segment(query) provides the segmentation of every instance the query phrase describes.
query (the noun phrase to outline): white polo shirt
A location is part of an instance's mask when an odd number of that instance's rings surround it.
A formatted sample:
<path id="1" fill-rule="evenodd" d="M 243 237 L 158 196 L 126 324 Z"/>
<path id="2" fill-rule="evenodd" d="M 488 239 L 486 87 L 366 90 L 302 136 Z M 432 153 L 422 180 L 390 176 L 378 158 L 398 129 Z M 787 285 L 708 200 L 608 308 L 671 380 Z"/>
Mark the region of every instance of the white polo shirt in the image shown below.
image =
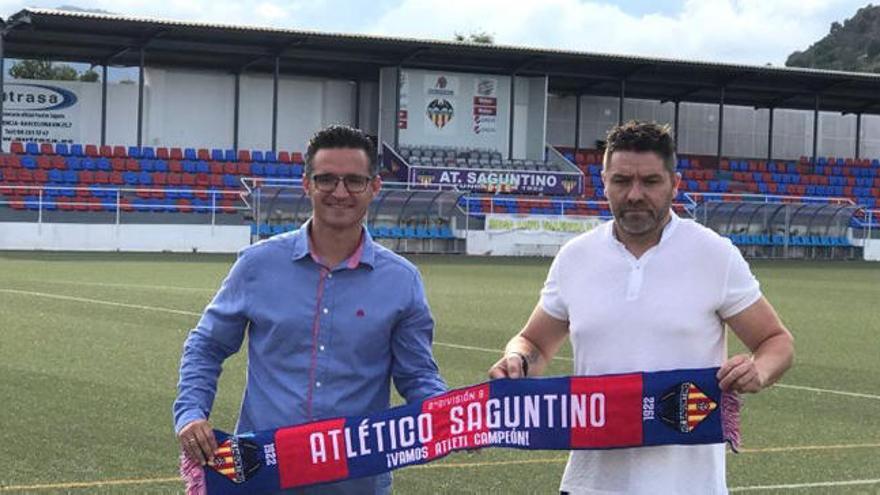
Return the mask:
<path id="1" fill-rule="evenodd" d="M 571 240 L 560 250 L 551 267 L 541 297 L 541 307 L 554 318 L 568 320 L 576 375 L 588 375 L 720 366 L 726 356 L 725 333 L 722 320 L 738 314 L 761 298 L 759 285 L 739 251 L 729 240 L 693 221 L 680 219 L 673 212 L 659 243 L 637 259 L 617 240 L 610 222 Z M 574 494 L 726 494 L 724 444 L 694 446 L 666 446 L 598 451 L 572 451 L 559 489 Z"/>

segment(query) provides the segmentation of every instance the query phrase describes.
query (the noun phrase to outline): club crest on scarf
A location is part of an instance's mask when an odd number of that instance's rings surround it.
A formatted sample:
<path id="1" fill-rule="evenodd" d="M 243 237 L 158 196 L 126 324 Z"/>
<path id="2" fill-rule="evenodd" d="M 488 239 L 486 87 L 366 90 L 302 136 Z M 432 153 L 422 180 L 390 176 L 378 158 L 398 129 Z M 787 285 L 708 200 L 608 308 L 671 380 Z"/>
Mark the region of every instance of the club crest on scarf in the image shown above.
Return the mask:
<path id="1" fill-rule="evenodd" d="M 238 438 L 230 438 L 221 443 L 216 452 L 211 468 L 235 483 L 242 483 L 253 477 L 259 469 L 261 465 L 258 446 L 249 440 Z"/>
<path id="2" fill-rule="evenodd" d="M 664 393 L 660 400 L 661 408 L 660 417 L 663 422 L 682 433 L 690 433 L 710 414 L 717 408 L 717 404 L 706 395 L 694 384 L 690 382 L 683 382 Z"/>

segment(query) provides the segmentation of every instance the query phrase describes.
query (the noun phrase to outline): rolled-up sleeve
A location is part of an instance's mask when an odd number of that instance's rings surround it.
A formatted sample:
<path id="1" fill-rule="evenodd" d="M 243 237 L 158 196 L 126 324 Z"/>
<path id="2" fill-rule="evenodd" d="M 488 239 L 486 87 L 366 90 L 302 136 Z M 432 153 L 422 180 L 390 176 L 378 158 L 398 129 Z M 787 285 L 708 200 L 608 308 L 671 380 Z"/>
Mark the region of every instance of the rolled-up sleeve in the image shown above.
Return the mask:
<path id="1" fill-rule="evenodd" d="M 434 321 L 425 294 L 422 280 L 417 270 L 413 275 L 410 290 L 410 301 L 392 332 L 391 340 L 392 362 L 392 377 L 398 391 L 409 403 L 446 392 L 447 387 L 440 374 L 432 353 Z"/>
<path id="2" fill-rule="evenodd" d="M 196 327 L 191 330 L 184 344 L 179 371 L 178 393 L 173 405 L 174 428 L 177 433 L 191 421 L 209 418 L 217 388 L 217 384 L 224 360 L 240 349 L 247 325 L 245 292 L 243 288 L 247 275 L 246 256 L 240 255 L 216 294 L 205 310 Z"/>

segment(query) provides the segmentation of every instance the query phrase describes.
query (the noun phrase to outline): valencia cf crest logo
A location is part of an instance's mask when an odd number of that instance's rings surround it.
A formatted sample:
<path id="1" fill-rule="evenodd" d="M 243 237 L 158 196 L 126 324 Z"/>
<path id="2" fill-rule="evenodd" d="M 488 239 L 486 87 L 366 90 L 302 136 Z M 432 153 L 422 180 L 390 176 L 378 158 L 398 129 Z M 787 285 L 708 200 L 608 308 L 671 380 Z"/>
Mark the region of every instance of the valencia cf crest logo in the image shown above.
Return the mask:
<path id="1" fill-rule="evenodd" d="M 577 180 L 565 179 L 560 182 L 566 192 L 567 193 L 571 193 L 573 189 L 577 186 Z"/>
<path id="2" fill-rule="evenodd" d="M 717 404 L 702 392 L 694 383 L 684 382 L 668 390 L 660 399 L 660 417 L 662 421 L 674 429 L 682 433 L 690 433 L 710 414 L 717 408 Z"/>
<path id="3" fill-rule="evenodd" d="M 223 442 L 215 452 L 215 457 L 210 467 L 237 484 L 243 483 L 254 476 L 261 466 L 258 446 L 252 441 L 232 437 Z"/>
<path id="4" fill-rule="evenodd" d="M 428 104 L 426 114 L 429 119 L 433 122 L 436 127 L 442 129 L 453 117 L 454 113 L 454 109 L 451 103 L 445 99 L 435 99 Z"/>

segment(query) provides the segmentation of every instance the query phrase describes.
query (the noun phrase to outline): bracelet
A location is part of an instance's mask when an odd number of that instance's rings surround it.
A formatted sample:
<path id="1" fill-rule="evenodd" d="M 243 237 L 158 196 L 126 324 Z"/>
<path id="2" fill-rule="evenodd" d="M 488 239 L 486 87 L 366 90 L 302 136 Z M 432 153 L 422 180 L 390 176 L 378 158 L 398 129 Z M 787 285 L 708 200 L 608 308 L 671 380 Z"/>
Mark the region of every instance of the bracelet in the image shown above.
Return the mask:
<path id="1" fill-rule="evenodd" d="M 526 355 L 518 351 L 510 351 L 506 354 L 512 354 L 518 356 L 521 360 L 521 365 L 523 377 L 527 377 L 529 369 L 529 363 Z"/>

